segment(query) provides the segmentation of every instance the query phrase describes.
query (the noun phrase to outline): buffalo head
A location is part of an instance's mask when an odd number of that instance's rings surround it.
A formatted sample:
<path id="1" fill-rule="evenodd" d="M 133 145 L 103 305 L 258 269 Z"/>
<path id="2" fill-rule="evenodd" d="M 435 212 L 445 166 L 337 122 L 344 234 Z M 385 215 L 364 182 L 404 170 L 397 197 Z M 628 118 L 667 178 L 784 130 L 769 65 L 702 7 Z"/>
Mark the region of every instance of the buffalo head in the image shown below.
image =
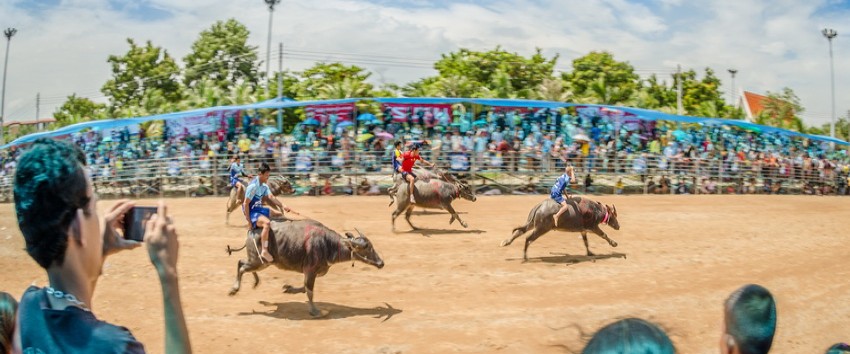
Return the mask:
<path id="1" fill-rule="evenodd" d="M 359 230 L 355 229 L 358 232 L 359 236 L 355 238 L 349 231 L 344 234 L 348 237 L 342 240 L 349 246 L 354 256 L 365 263 L 372 265 L 380 269 L 384 267 L 384 263 L 381 257 L 375 250 L 370 240 L 362 234 Z"/>
<path id="2" fill-rule="evenodd" d="M 459 191 L 459 194 L 461 198 L 474 202 L 478 199 L 476 196 L 467 182 L 459 181 L 455 183 L 455 184 Z"/>
<path id="3" fill-rule="evenodd" d="M 271 190 L 272 194 L 277 195 L 281 195 L 290 194 L 294 192 L 291 182 L 285 177 L 281 176 L 274 176 L 269 179 L 268 184 Z"/>
<path id="4" fill-rule="evenodd" d="M 619 230 L 620 228 L 617 217 L 617 211 L 616 207 L 612 205 L 612 206 L 605 205 L 608 215 L 608 219 L 607 224 L 615 230 Z"/>

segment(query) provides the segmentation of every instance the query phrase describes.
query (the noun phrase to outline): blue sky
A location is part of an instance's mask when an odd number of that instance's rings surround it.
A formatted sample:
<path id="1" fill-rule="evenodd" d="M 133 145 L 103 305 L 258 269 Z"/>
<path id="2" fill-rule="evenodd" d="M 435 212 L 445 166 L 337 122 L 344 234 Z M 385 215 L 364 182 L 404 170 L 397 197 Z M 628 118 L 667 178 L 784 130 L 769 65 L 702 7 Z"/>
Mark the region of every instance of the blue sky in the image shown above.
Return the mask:
<path id="1" fill-rule="evenodd" d="M 828 26 L 840 32 L 834 43 L 836 70 L 836 111 L 844 116 L 850 107 L 850 45 L 850 0 L 722 0 L 700 1 L 670 0 L 498 0 L 490 1 L 360 0 L 282 1 L 275 16 L 273 42 L 284 41 L 288 50 L 319 52 L 306 56 L 285 56 L 284 67 L 299 71 L 319 59 L 354 63 L 351 57 L 331 53 L 343 53 L 373 56 L 356 63 L 373 71 L 374 83 L 404 83 L 434 73 L 426 63 L 443 53 L 463 47 L 478 50 L 491 49 L 497 45 L 526 55 L 541 47 L 547 55 L 560 54 L 559 70 L 568 70 L 571 60 L 592 50 L 610 50 L 618 60 L 629 61 L 643 77 L 654 73 L 666 79 L 678 64 L 699 71 L 710 66 L 723 81 L 722 91 L 729 93 L 731 81 L 726 69 L 737 68 L 736 87 L 758 92 L 778 91 L 787 86 L 795 90 L 807 110 L 803 117 L 810 125 L 826 122 L 830 116 L 828 44 L 819 31 Z M 0 0 L 0 27 L 17 27 L 18 33 L 12 40 L 6 101 L 7 120 L 27 120 L 35 118 L 35 95 L 42 93 L 41 117 L 46 117 L 72 93 L 104 102 L 100 89 L 111 73 L 106 57 L 127 51 L 126 37 L 161 45 L 177 58 L 185 56 L 199 32 L 217 21 L 233 17 L 249 26 L 251 42 L 265 52 L 268 13 L 262 0 Z M 411 66 L 375 61 L 375 55 L 426 60 Z"/>

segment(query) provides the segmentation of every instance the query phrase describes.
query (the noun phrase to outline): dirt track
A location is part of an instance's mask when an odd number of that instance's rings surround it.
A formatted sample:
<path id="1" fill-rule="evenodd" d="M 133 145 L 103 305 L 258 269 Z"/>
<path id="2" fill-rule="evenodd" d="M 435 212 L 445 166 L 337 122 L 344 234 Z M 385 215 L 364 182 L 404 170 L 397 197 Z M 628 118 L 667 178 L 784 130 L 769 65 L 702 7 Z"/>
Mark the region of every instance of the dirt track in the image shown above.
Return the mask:
<path id="1" fill-rule="evenodd" d="M 744 283 L 759 283 L 770 289 L 778 300 L 779 326 L 773 353 L 817 353 L 836 342 L 850 340 L 850 236 L 847 232 L 850 198 L 787 196 L 599 196 L 594 199 L 618 205 L 621 231 L 603 227 L 620 245 L 615 249 L 596 236 L 591 236 L 591 249 L 599 255 L 626 254 L 627 258 L 603 258 L 590 263 L 578 234 L 549 233 L 530 246 L 530 263 L 521 264 L 523 237 L 507 248 L 498 247 L 513 227 L 523 224 L 529 209 L 545 196 L 499 196 L 455 203 L 470 230 L 448 225 L 449 215 L 432 213 L 412 217 L 417 226 L 438 229 L 428 233 L 391 233 L 386 197 L 300 197 L 287 200 L 292 207 L 338 231 L 360 228 L 371 239 L 388 266 L 380 270 L 364 264 L 338 264 L 316 284 L 317 305 L 331 314 L 315 321 L 307 315 L 306 296 L 281 294 L 284 283 L 301 285 L 302 275 L 270 268 L 260 273 L 261 285 L 252 290 L 250 276 L 245 277 L 241 292 L 232 298 L 226 295 L 235 278 L 236 262 L 244 253 L 227 257 L 225 245 L 242 245 L 245 226 L 224 226 L 225 199 L 168 199 L 180 233 L 180 283 L 193 345 L 197 353 L 245 352 L 342 353 L 440 353 L 451 352 L 558 353 L 582 348 L 582 331 L 589 333 L 616 318 L 636 316 L 650 319 L 665 326 L 681 353 L 716 353 L 721 321 L 721 303 L 729 293 Z M 109 257 L 95 295 L 95 310 L 102 319 L 128 327 L 153 352 L 162 352 L 163 328 L 159 286 L 145 252 L 138 250 Z M 19 296 L 30 283 L 46 284 L 46 276 L 25 253 L 11 204 L 0 205 L 0 289 Z M 410 230 L 401 216 L 397 225 L 400 231 Z M 113 202 L 103 201 L 101 210 Z"/>

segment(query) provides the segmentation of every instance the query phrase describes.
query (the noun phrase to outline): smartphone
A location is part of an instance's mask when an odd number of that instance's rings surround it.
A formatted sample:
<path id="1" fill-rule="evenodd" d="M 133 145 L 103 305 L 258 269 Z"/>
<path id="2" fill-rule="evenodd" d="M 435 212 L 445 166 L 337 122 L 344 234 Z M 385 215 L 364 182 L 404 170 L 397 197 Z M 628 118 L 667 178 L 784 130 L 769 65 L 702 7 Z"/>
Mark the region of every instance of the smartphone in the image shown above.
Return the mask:
<path id="1" fill-rule="evenodd" d="M 145 223 L 150 217 L 157 212 L 157 207 L 141 206 L 135 206 L 124 215 L 124 225 L 125 231 L 124 235 L 125 239 L 142 242 L 145 234 Z"/>

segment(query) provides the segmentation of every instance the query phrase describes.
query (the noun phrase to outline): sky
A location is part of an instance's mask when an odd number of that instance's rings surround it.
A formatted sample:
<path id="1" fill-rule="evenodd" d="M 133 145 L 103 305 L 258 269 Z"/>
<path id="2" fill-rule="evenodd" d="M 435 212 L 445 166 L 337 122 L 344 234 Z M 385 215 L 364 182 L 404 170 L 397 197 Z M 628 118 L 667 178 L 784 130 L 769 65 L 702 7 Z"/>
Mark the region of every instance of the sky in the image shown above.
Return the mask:
<path id="1" fill-rule="evenodd" d="M 485 51 L 498 46 L 527 56 L 540 47 L 547 56 L 561 55 L 555 70 L 569 71 L 572 60 L 593 51 L 610 51 L 617 60 L 628 61 L 643 78 L 654 73 L 667 80 L 677 65 L 700 72 L 711 67 L 722 82 L 721 90 L 731 99 L 732 81 L 727 69 L 736 68 L 735 89 L 763 93 L 791 87 L 805 106 L 804 123 L 818 126 L 830 120 L 830 91 L 829 44 L 820 31 L 832 27 L 840 34 L 833 41 L 835 69 L 836 116 L 846 116 L 850 110 L 850 17 L 850 0 L 497 0 L 435 1 L 413 0 L 338 0 L 304 1 L 282 0 L 274 14 L 272 48 L 276 53 L 279 42 L 285 43 L 284 69 L 301 70 L 318 61 L 339 61 L 371 69 L 373 83 L 404 83 L 435 74 L 431 65 L 442 54 L 462 48 Z M 265 59 L 269 12 L 262 0 L 0 0 L 0 28 L 15 27 L 18 31 L 10 42 L 6 100 L 6 121 L 24 121 L 36 118 L 36 94 L 41 94 L 39 117 L 48 117 L 71 94 L 108 102 L 99 89 L 111 74 L 107 56 L 127 52 L 127 38 L 162 46 L 181 63 L 201 31 L 210 27 L 215 21 L 235 18 L 251 30 L 250 44 L 257 46 Z M 272 54 L 272 70 L 277 69 L 277 53 Z M 0 52 L 6 55 L 4 40 Z"/>

